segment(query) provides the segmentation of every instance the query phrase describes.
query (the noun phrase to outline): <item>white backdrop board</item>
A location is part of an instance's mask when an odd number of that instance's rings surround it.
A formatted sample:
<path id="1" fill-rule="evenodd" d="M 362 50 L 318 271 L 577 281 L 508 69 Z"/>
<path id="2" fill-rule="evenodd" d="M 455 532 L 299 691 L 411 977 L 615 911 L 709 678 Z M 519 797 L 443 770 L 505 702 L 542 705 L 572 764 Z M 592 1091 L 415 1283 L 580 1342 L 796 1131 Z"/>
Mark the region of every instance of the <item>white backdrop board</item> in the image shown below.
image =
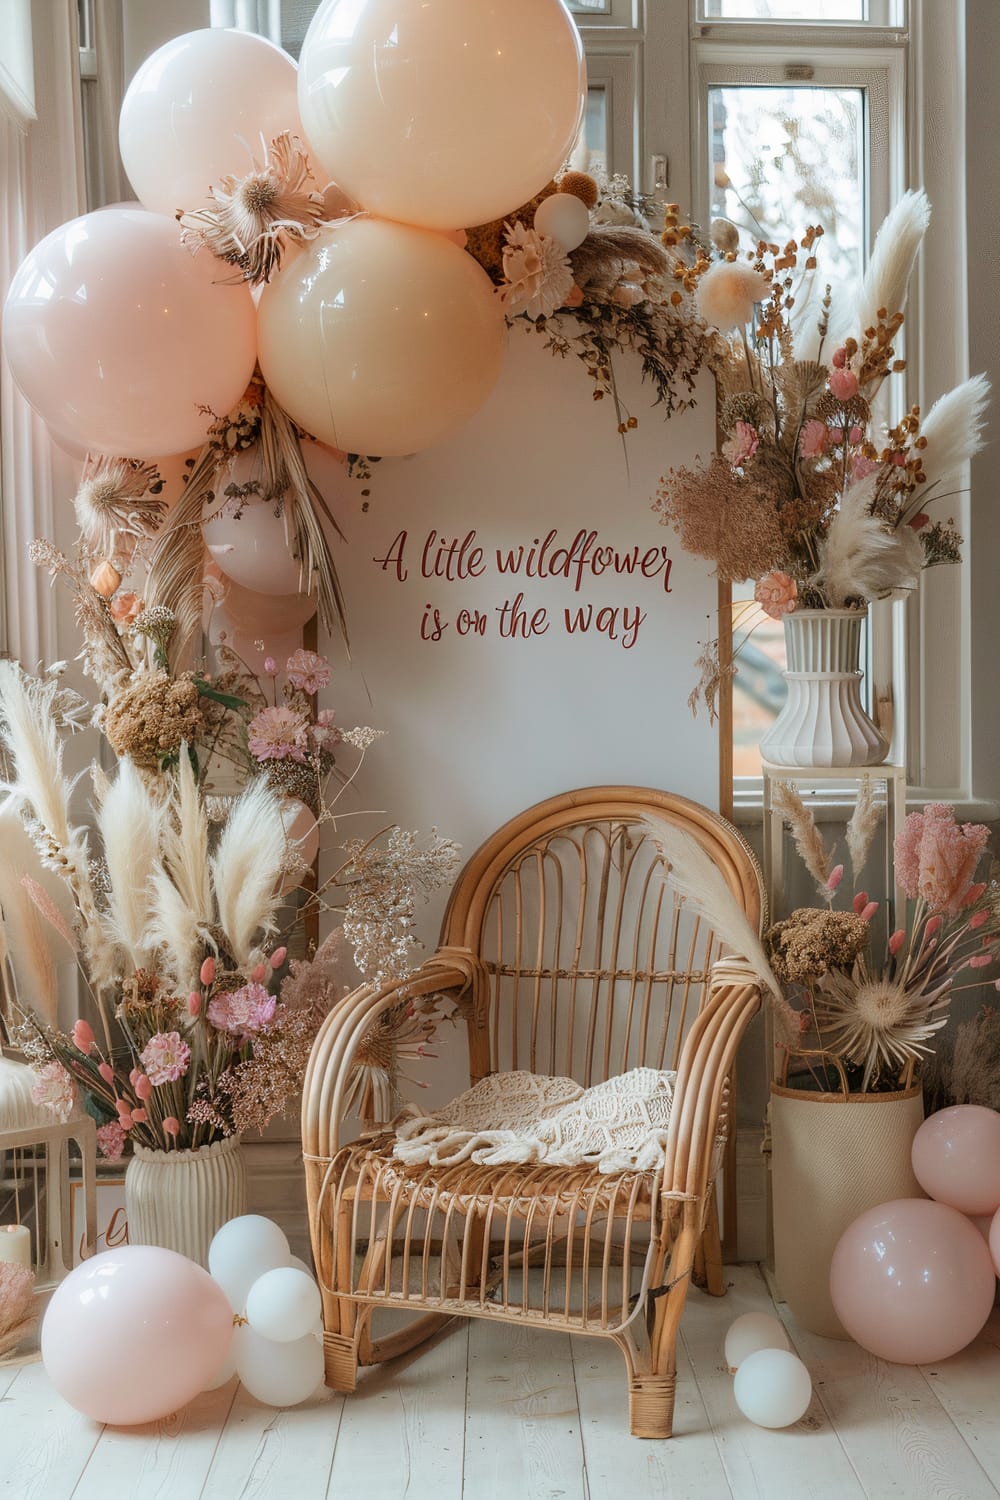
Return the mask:
<path id="1" fill-rule="evenodd" d="M 383 461 L 374 468 L 366 510 L 355 480 L 330 497 L 348 541 L 334 550 L 345 593 L 352 646 L 351 663 L 333 646 L 334 681 L 323 695 L 343 725 L 366 722 L 388 733 L 370 752 L 357 784 L 341 807 L 377 809 L 404 827 L 438 830 L 460 842 L 467 857 L 504 820 L 539 799 L 570 788 L 606 782 L 648 784 L 718 805 L 718 744 L 704 713 L 694 720 L 687 706 L 699 642 L 715 636 L 716 583 L 706 563 L 687 556 L 651 509 L 659 477 L 669 468 L 712 451 L 715 435 L 714 386 L 702 375 L 695 408 L 665 420 L 633 358 L 617 358 L 616 373 L 627 407 L 640 421 L 622 445 L 611 400 L 594 401 L 592 382 L 575 359 L 560 360 L 545 349 L 542 337 L 514 326 L 500 382 L 487 404 L 452 441 L 410 458 Z"/>

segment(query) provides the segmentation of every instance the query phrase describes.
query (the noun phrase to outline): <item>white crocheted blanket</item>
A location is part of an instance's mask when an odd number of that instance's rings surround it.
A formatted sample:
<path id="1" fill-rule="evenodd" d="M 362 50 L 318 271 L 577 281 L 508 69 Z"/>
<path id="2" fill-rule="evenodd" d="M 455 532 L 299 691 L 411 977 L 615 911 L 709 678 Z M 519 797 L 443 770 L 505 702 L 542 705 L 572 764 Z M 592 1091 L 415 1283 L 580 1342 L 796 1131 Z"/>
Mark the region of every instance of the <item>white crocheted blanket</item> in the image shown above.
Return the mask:
<path id="1" fill-rule="evenodd" d="M 569 1078 L 541 1076 L 524 1070 L 490 1075 L 437 1112 L 398 1124 L 394 1157 L 407 1165 L 446 1165 L 468 1160 L 487 1165 L 542 1162 L 561 1167 L 596 1165 L 600 1172 L 644 1171 L 662 1167 L 676 1073 L 640 1067 L 586 1090 Z"/>

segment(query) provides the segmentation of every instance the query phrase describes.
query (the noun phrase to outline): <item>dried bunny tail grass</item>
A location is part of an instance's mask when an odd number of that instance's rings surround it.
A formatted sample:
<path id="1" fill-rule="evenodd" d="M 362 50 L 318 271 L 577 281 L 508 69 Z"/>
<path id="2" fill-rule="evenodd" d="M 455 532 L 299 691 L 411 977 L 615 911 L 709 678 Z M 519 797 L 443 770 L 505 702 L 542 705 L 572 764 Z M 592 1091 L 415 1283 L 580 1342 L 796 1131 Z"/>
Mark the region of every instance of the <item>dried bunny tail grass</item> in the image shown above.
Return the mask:
<path id="1" fill-rule="evenodd" d="M 262 166 L 254 161 L 251 171 L 242 177 L 226 174 L 210 192 L 215 208 L 178 213 L 183 242 L 195 252 L 204 246 L 218 258 L 239 268 L 240 276 L 231 279 L 262 285 L 279 268 L 286 240 L 299 245 L 315 238 L 326 215 L 323 194 L 305 187 L 312 176 L 306 156 L 297 138 L 286 130 L 273 138 Z"/>
<path id="2" fill-rule="evenodd" d="M 133 969 L 151 967 L 156 945 L 150 934 L 150 883 L 159 864 L 161 840 L 167 815 L 165 805 L 154 801 L 134 764 L 126 757 L 119 761 L 116 777 L 109 787 L 98 815 L 98 820 L 109 877 L 109 925 L 112 938 L 125 952 Z"/>
<path id="3" fill-rule="evenodd" d="M 582 243 L 568 255 L 576 284 L 583 288 L 613 287 L 620 278 L 623 266 L 628 262 L 637 265 L 643 275 L 650 277 L 665 277 L 670 270 L 670 259 L 656 239 L 644 230 L 629 226 L 604 226 L 594 225 Z"/>
<path id="4" fill-rule="evenodd" d="M 280 899 L 277 889 L 286 847 L 286 833 L 280 810 L 280 802 L 261 777 L 250 784 L 233 805 L 211 862 L 211 872 L 220 923 L 236 963 L 241 966 L 247 962 L 256 935 L 273 931 L 275 912 Z"/>
<path id="5" fill-rule="evenodd" d="M 851 863 L 852 873 L 856 883 L 860 876 L 866 861 L 881 816 L 879 807 L 874 795 L 874 782 L 871 776 L 863 775 L 860 781 L 856 804 L 846 829 L 846 841 Z"/>
<path id="6" fill-rule="evenodd" d="M 86 459 L 74 506 L 84 543 L 93 554 L 109 555 L 114 551 L 116 533 L 137 537 L 148 537 L 158 530 L 168 505 L 158 494 L 163 485 L 156 467 L 136 460 L 100 456 Z"/>
<path id="7" fill-rule="evenodd" d="M 921 423 L 921 434 L 927 445 L 922 451 L 923 465 L 927 480 L 918 495 L 913 510 L 918 510 L 929 497 L 928 489 L 947 478 L 983 447 L 984 420 L 991 387 L 986 375 L 979 375 L 969 379 L 937 400 Z"/>
<path id="8" fill-rule="evenodd" d="M 828 899 L 830 894 L 827 884 L 831 869 L 831 854 L 827 849 L 810 810 L 805 805 L 792 784 L 784 781 L 775 781 L 772 785 L 772 808 L 779 812 L 791 830 L 795 847 L 807 869 L 815 881 L 823 899 Z"/>
<path id="9" fill-rule="evenodd" d="M 819 567 L 811 583 L 822 591 L 831 607 L 843 607 L 853 600 L 868 600 L 884 597 L 896 589 L 912 589 L 917 586 L 923 561 L 923 551 L 918 534 L 905 524 L 889 529 L 883 519 L 871 513 L 877 472 L 851 486 L 834 514 L 825 538 L 819 543 Z"/>
<path id="10" fill-rule="evenodd" d="M 880 308 L 890 316 L 902 311 L 905 305 L 907 285 L 915 259 L 930 221 L 930 204 L 923 190 L 906 192 L 883 221 L 876 238 L 849 327 L 839 327 L 835 342 L 848 333 L 860 340 L 868 328 L 877 326 Z"/>
<path id="11" fill-rule="evenodd" d="M 780 1014 L 784 1016 L 789 1010 L 759 937 L 740 907 L 720 871 L 693 837 L 684 830 L 655 816 L 647 816 L 641 824 L 665 862 L 663 878 L 678 898 L 683 898 L 709 926 L 721 942 L 750 964 L 761 984 L 773 997 Z"/>

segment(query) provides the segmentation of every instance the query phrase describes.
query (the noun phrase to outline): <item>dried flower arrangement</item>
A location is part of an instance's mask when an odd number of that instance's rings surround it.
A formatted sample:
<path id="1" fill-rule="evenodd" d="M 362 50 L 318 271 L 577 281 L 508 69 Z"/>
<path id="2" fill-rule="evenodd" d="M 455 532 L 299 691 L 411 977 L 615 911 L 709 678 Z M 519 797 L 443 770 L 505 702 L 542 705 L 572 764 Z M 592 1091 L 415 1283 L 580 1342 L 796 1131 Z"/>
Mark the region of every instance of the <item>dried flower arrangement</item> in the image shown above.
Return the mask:
<path id="1" fill-rule="evenodd" d="M 0 1357 L 11 1353 L 33 1330 L 36 1320 L 33 1307 L 35 1276 L 30 1268 L 12 1262 L 2 1262 L 0 1266 Z"/>
<path id="2" fill-rule="evenodd" d="M 840 866 L 825 881 L 825 906 L 799 909 L 769 929 L 764 940 L 774 974 L 797 1013 L 798 1035 L 787 1042 L 789 1061 L 796 1066 L 788 1081 L 795 1086 L 824 1090 L 837 1085 L 845 1093 L 890 1091 L 911 1085 L 918 1065 L 932 1054 L 936 1034 L 947 1024 L 952 995 L 976 982 L 971 974 L 994 964 L 1000 939 L 1000 890 L 995 881 L 976 881 L 976 872 L 989 835 L 986 826 L 956 822 L 953 807 L 929 803 L 923 812 L 910 814 L 894 843 L 896 879 L 913 904 L 906 923 L 889 936 L 886 955 L 877 959 L 871 953 L 871 922 L 879 906 L 862 890 L 855 895 L 851 911 L 832 911 L 832 895 L 839 882 Z M 965 986 L 956 983 L 968 971 Z"/>
<path id="3" fill-rule="evenodd" d="M 906 193 L 882 224 L 856 305 L 836 332 L 828 286 L 811 327 L 803 313 L 816 280 L 821 226 L 782 246 L 759 242 L 741 259 L 734 225 L 713 225 L 713 237 L 722 257 L 699 271 L 694 300 L 713 341 L 708 361 L 717 376 L 722 446 L 705 464 L 671 471 L 663 478 L 654 508 L 664 523 L 675 527 L 686 550 L 711 561 L 723 582 L 755 581 L 755 601 L 775 620 L 798 607 L 862 609 L 873 599 L 916 587 L 922 567 L 959 560 L 961 539 L 951 520 L 931 520 L 925 507 L 950 493 L 943 486 L 982 445 L 982 424 L 989 386 L 984 376 L 972 378 L 938 400 L 925 417 L 915 405 L 893 426 L 879 431 L 874 405 L 885 380 L 906 366 L 895 354 L 909 274 L 929 220 L 929 206 L 923 192 Z M 721 675 L 717 647 L 711 642 L 699 663 L 703 673 L 691 707 L 703 696 L 712 714 Z"/>

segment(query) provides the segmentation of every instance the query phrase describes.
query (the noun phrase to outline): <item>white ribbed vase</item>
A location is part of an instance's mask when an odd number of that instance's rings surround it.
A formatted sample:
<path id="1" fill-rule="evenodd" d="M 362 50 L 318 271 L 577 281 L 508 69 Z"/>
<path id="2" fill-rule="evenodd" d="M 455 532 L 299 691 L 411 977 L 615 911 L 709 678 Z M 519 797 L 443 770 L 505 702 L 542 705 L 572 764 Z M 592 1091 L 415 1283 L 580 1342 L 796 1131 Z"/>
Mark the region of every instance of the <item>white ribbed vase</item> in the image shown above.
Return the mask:
<path id="1" fill-rule="evenodd" d="M 794 767 L 859 767 L 883 763 L 889 748 L 888 742 L 866 712 L 861 701 L 861 673 L 858 668 L 864 612 L 845 609 L 797 610 L 783 617 L 788 666 L 784 674 L 787 687 L 787 699 L 774 723 L 759 742 L 763 758 L 774 765 Z"/>
<path id="2" fill-rule="evenodd" d="M 207 1267 L 209 1245 L 217 1230 L 227 1221 L 246 1212 L 246 1169 L 239 1136 L 233 1136 L 195 1150 L 171 1151 L 152 1150 L 136 1143 L 124 1177 L 129 1243 L 160 1246 L 177 1252 Z"/>

